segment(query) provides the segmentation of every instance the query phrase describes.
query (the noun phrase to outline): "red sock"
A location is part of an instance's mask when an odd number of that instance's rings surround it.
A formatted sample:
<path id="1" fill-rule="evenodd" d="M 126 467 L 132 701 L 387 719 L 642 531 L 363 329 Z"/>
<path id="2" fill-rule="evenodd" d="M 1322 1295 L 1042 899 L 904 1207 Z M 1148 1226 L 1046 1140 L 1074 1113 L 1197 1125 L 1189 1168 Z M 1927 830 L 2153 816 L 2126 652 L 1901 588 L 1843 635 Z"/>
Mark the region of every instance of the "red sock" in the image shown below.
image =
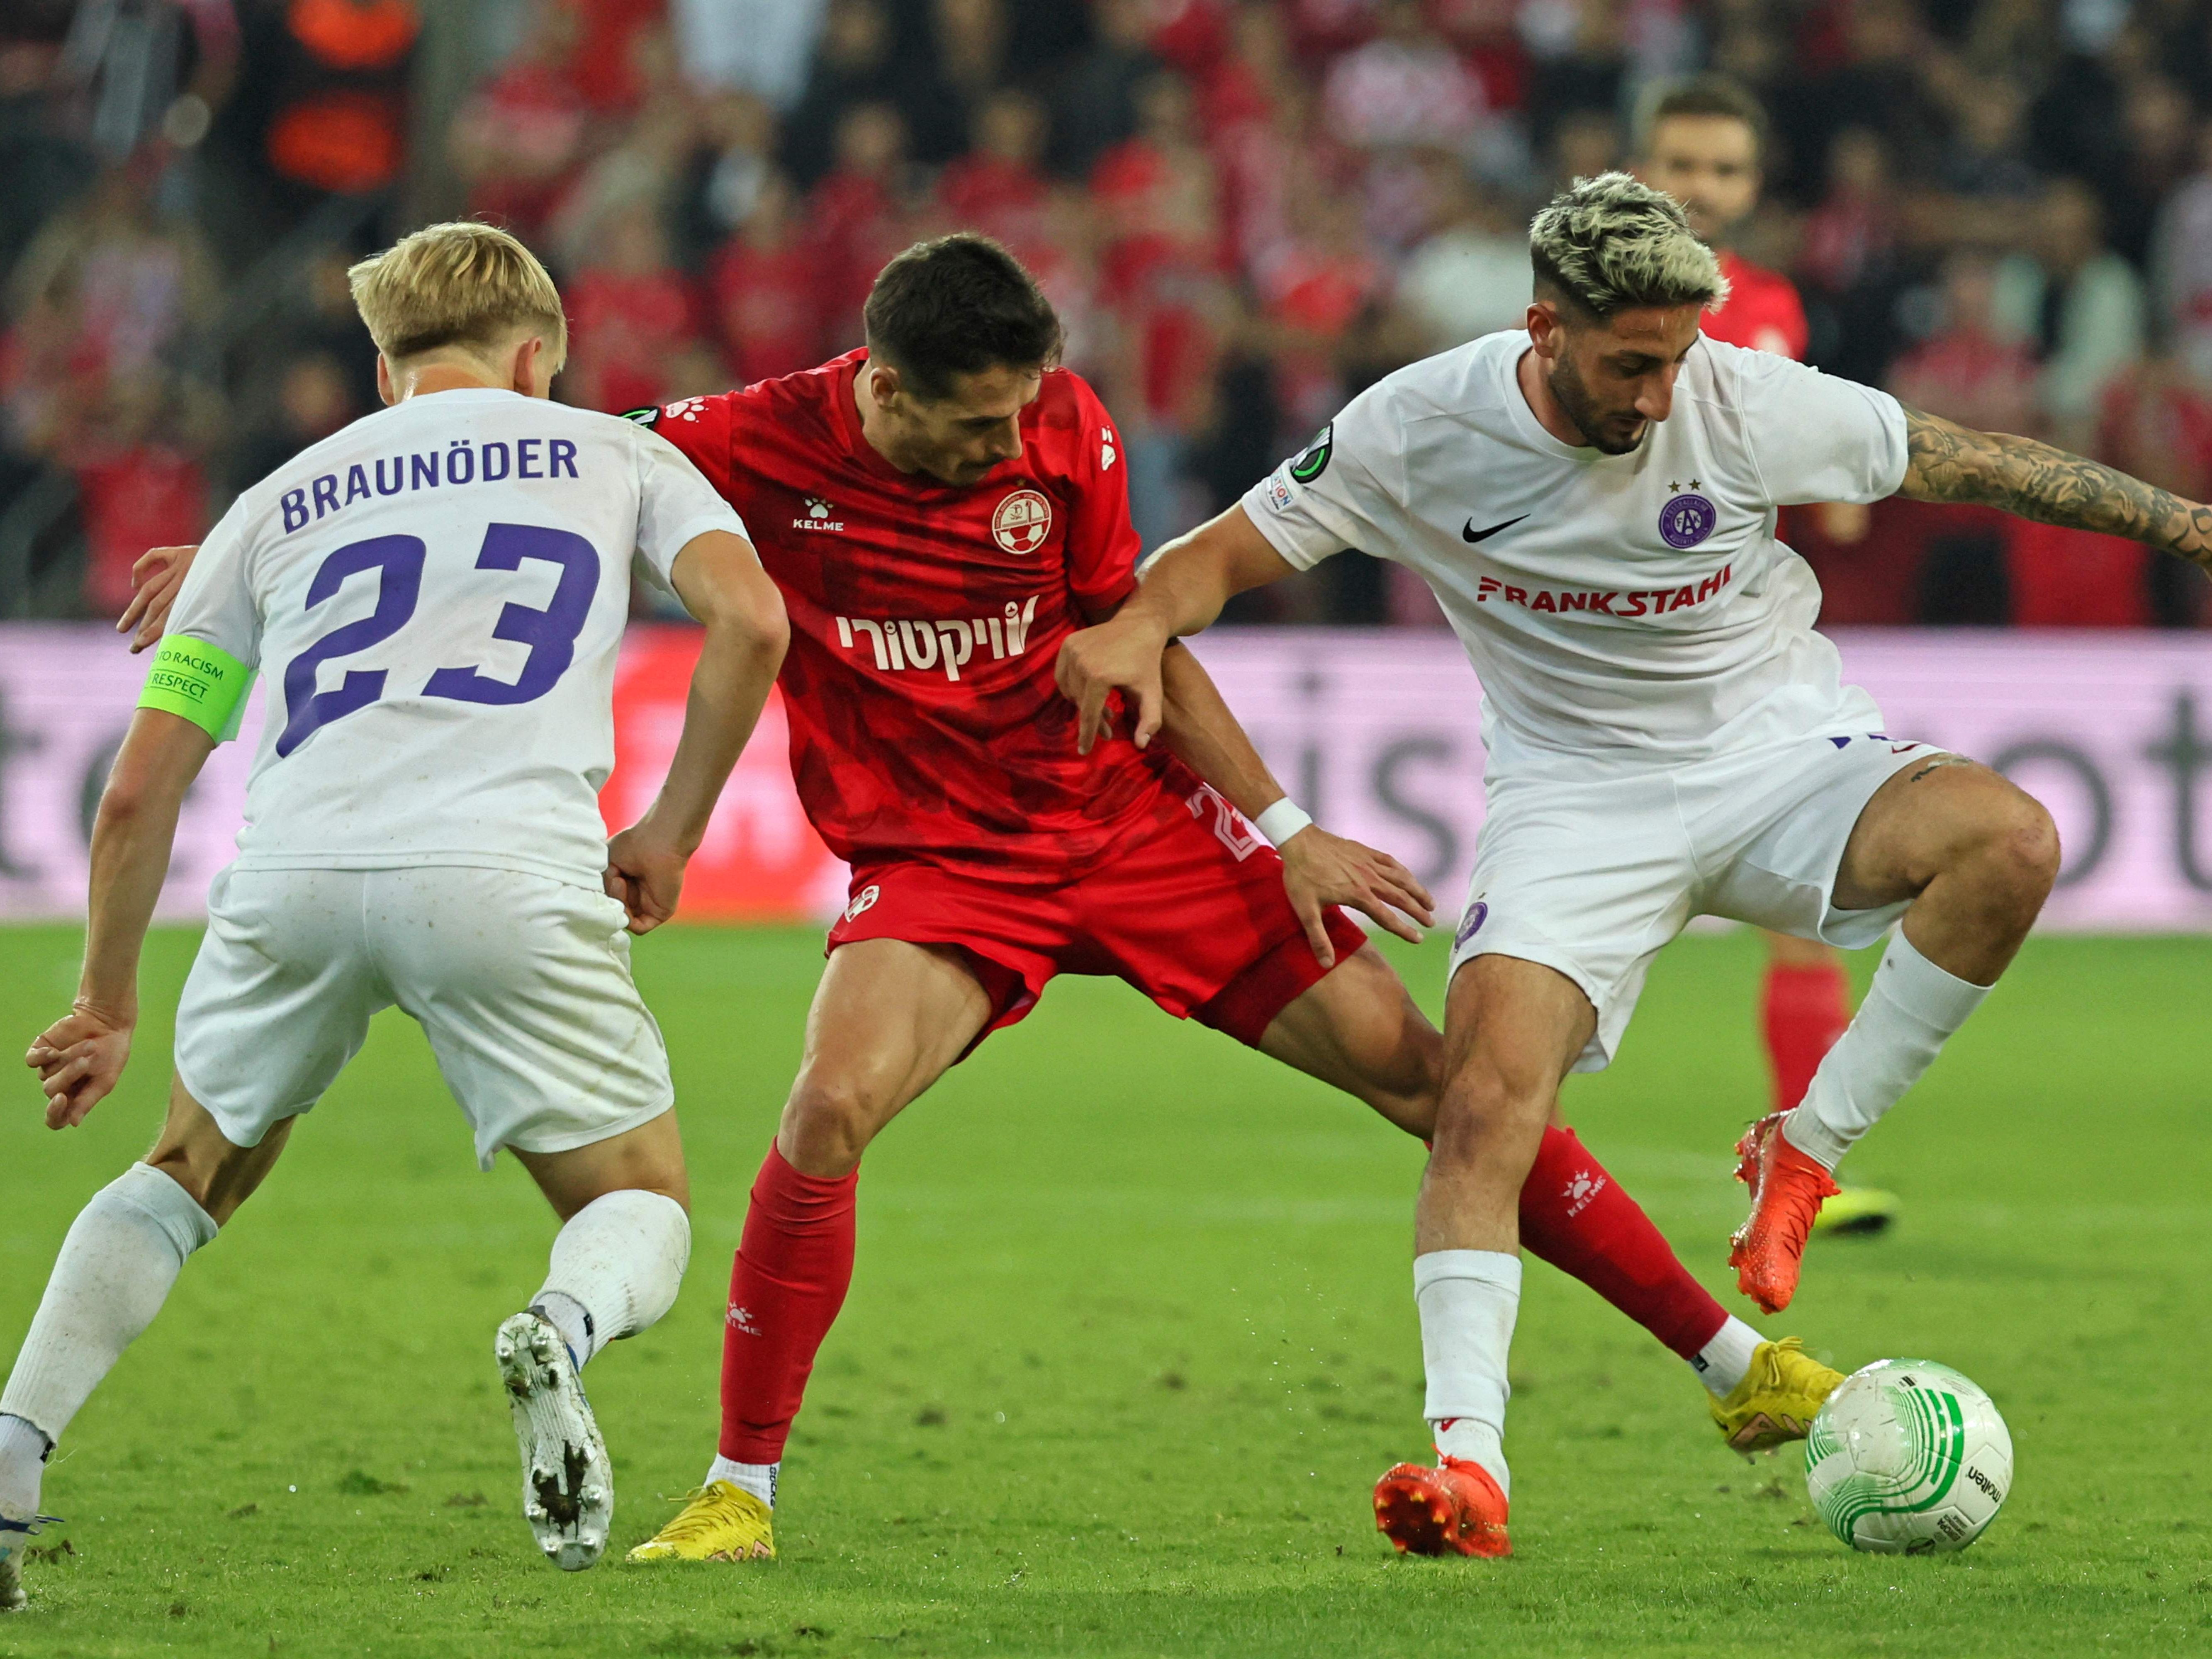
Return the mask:
<path id="1" fill-rule="evenodd" d="M 1775 1109 L 1788 1110 L 1800 1103 L 1823 1057 L 1844 1031 L 1850 1018 L 1848 979 L 1840 964 L 1832 961 L 1812 966 L 1769 965 L 1764 986 L 1762 1006 L 1764 1033 L 1773 1079 Z"/>
<path id="2" fill-rule="evenodd" d="M 1588 1285 L 1686 1360 L 1692 1358 L 1720 1331 L 1729 1317 L 1723 1309 L 1685 1268 L 1647 1215 L 1583 1147 L 1572 1130 L 1548 1127 L 1519 1200 L 1521 1243 L 1535 1255 Z"/>
<path id="3" fill-rule="evenodd" d="M 817 1351 L 842 1307 L 851 1281 L 855 1252 L 855 1199 L 858 1170 L 836 1180 L 809 1176 L 793 1169 L 772 1146 L 753 1187 L 732 1278 L 722 1369 L 720 1455 L 736 1462 L 763 1464 L 779 1462 Z"/>

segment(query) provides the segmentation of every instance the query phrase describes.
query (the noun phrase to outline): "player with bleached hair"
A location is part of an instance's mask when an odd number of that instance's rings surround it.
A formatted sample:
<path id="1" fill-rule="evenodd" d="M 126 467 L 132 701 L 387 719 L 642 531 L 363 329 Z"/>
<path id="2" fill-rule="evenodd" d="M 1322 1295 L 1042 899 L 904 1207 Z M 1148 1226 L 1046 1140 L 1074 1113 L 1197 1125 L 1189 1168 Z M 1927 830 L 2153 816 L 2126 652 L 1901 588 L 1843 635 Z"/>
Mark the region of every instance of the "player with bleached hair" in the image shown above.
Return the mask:
<path id="1" fill-rule="evenodd" d="M 1898 926 L 1863 1006 L 1795 1109 L 1760 1119 L 1738 1147 L 1753 1208 L 1731 1252 L 1741 1289 L 1771 1311 L 1792 1297 L 1803 1243 L 1841 1157 L 1920 1077 L 2011 960 L 2051 887 L 2060 854 L 2050 815 L 2002 776 L 1963 757 L 1889 734 L 1872 699 L 1841 681 L 1838 652 L 1813 629 L 1820 593 L 1810 569 L 1773 535 L 1778 506 L 1888 496 L 1978 504 L 2150 544 L 2203 563 L 2212 555 L 2212 511 L 2031 439 L 1977 433 L 1778 356 L 1702 338 L 1699 315 L 1727 293 L 1715 258 L 1669 197 L 1616 173 L 1576 182 L 1535 216 L 1530 234 L 1534 294 L 1523 329 L 1489 336 L 1397 371 L 1355 398 L 1317 441 L 1215 520 L 1162 550 L 1119 614 L 1065 645 L 1060 669 L 1089 740 L 1103 729 L 1112 690 L 1134 693 L 1139 741 L 1157 729 L 1165 642 L 1211 623 L 1227 599 L 1354 546 L 1407 564 L 1429 580 L 1482 680 L 1487 812 L 1449 969 L 1443 1098 L 1418 1208 L 1414 1272 L 1437 1468 L 1399 1464 L 1376 1487 L 1377 1524 L 1404 1550 L 1506 1554 L 1505 1364 L 1521 1289 L 1516 1200 L 1569 1071 L 1601 1068 L 1617 1050 L 1653 954 L 1699 912 L 1854 948 Z"/>
<path id="2" fill-rule="evenodd" d="M 91 846 L 88 944 L 75 1006 L 31 1045 L 54 1129 L 77 1125 L 118 1082 L 138 1018 L 137 968 L 185 794 L 217 742 L 236 733 L 252 678 L 265 668 L 270 690 L 236 860 L 211 884 L 208 929 L 180 1000 L 167 1119 L 151 1152 L 92 1200 L 72 1225 L 0 1401 L 0 1607 L 22 1605 L 18 1551 L 40 1524 L 43 1464 L 90 1392 L 157 1312 L 188 1255 L 210 1243 L 270 1170 L 293 1128 L 361 1047 L 371 1015 L 396 1003 L 423 1027 L 487 1170 L 504 1147 L 527 1168 L 562 1221 L 544 1287 L 499 1328 L 494 1350 L 523 1453 L 525 1511 L 543 1551 L 565 1570 L 588 1567 L 604 1549 L 613 1505 L 610 1463 L 577 1374 L 605 1343 L 646 1329 L 672 1305 L 689 1255 L 688 1188 L 663 1042 L 631 979 L 626 930 L 643 933 L 672 913 L 688 857 L 767 697 L 787 640 L 783 608 L 732 511 L 672 447 L 628 421 L 551 404 L 546 394 L 566 349 L 561 299 L 540 264 L 514 239 L 486 225 L 447 223 L 417 232 L 350 272 L 356 302 L 377 344 L 383 409 L 308 449 L 240 496 L 192 564 L 101 801 Z M 706 629 L 681 740 L 653 809 L 609 844 L 595 803 L 613 761 L 612 685 L 635 565 L 672 587 Z"/>

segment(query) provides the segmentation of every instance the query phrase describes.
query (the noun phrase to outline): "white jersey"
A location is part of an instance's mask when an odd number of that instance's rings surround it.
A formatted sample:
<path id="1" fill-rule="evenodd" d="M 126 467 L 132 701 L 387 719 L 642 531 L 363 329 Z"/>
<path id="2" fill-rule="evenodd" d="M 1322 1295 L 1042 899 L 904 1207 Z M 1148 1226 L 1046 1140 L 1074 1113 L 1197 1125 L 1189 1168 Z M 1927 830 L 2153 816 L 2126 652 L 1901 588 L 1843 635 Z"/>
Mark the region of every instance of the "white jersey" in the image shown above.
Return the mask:
<path id="1" fill-rule="evenodd" d="M 441 864 L 507 867 L 598 887 L 606 842 L 595 799 L 613 765 L 612 688 L 635 561 L 665 586 L 675 556 L 708 530 L 744 533 L 740 519 L 672 445 L 630 422 L 501 390 L 466 389 L 416 396 L 358 421 L 296 457 L 242 495 L 207 538 L 176 599 L 168 633 L 206 642 L 265 672 L 268 701 L 240 840 L 239 869 L 378 868 Z"/>
<path id="2" fill-rule="evenodd" d="M 1315 443 L 1247 493 L 1243 506 L 1271 546 L 1301 569 L 1349 546 L 1405 564 L 1427 579 L 1468 652 L 1484 688 L 1483 729 L 1493 773 L 1577 771 L 1583 757 L 1678 761 L 1826 727 L 1864 731 L 1880 721 L 1871 698 L 1841 684 L 1839 655 L 1814 629 L 1820 593 L 1809 568 L 1775 537 L 1778 506 L 1828 501 L 1869 502 L 1896 492 L 1907 464 L 1903 410 L 1891 396 L 1771 355 L 1699 339 L 1680 367 L 1669 419 L 1652 424 L 1637 450 L 1617 457 L 1563 443 L 1541 428 L 1516 381 L 1528 336 L 1518 330 L 1488 336 L 1398 370 L 1353 399 Z"/>

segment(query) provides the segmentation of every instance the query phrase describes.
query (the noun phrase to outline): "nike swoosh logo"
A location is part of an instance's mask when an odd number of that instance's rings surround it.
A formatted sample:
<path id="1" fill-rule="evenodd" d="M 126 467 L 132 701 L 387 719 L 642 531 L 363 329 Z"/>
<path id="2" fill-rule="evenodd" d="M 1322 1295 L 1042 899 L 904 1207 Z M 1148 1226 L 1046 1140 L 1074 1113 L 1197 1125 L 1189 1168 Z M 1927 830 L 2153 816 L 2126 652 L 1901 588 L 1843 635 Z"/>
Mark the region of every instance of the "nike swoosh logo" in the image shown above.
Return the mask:
<path id="1" fill-rule="evenodd" d="M 1529 515 L 1525 514 L 1479 532 L 1474 529 L 1471 516 L 1462 532 L 1463 540 L 1470 544 L 1479 544 L 1522 521 Z"/>

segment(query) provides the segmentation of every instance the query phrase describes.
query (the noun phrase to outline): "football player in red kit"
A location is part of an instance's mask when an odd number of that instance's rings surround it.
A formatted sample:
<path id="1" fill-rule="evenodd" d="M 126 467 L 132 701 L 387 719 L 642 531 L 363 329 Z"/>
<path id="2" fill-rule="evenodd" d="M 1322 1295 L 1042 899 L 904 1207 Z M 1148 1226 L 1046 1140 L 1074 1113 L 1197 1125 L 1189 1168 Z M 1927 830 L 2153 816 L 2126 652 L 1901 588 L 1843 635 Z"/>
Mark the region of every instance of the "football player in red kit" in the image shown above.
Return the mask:
<path id="1" fill-rule="evenodd" d="M 720 1453 L 684 1510 L 632 1559 L 736 1561 L 773 1555 L 772 1510 L 782 1451 L 817 1352 L 841 1308 L 853 1273 L 857 1167 L 872 1136 L 993 1030 L 1022 1019 L 1056 973 L 1120 975 L 1172 1014 L 1198 1019 L 1358 1097 L 1412 1134 L 1434 1126 L 1443 1041 L 1340 902 L 1411 939 L 1432 918 L 1430 896 L 1398 862 L 1303 820 L 1188 651 L 1166 653 L 1167 740 L 1143 750 L 1115 735 L 1079 754 L 1077 713 L 1054 684 L 1060 643 L 1134 592 L 1136 557 L 1118 429 L 1091 388 L 1056 363 L 1060 325 L 1026 270 L 993 242 L 958 234 L 910 248 L 879 275 L 866 308 L 868 347 L 806 372 L 635 415 L 682 450 L 738 509 L 785 603 L 792 639 L 781 675 L 796 786 L 815 827 L 853 872 L 781 1124 L 751 1190 L 726 1316 Z M 1547 1130 L 1521 1203 L 1522 1242 L 1635 1319 L 1697 1370 L 1723 1435 L 1745 1450 L 1802 1436 L 1838 1374 L 1730 1316 L 1682 1266 L 1643 1212 L 1565 1127 Z M 610 847 L 609 890 L 631 903 L 638 932 L 665 918 L 635 913 L 641 893 L 676 890 L 622 835 Z"/>
<path id="2" fill-rule="evenodd" d="M 1798 292 L 1787 276 L 1749 262 L 1727 244 L 1748 219 L 1759 199 L 1766 124 L 1765 112 L 1753 94 L 1722 76 L 1693 78 L 1661 94 L 1649 106 L 1640 131 L 1638 175 L 1681 202 L 1694 231 L 1716 248 L 1730 289 L 1725 302 L 1700 319 L 1701 332 L 1723 343 L 1803 360 L 1808 342 L 1808 319 Z M 1768 963 L 1762 995 L 1762 1027 L 1773 1081 L 1773 1110 L 1789 1110 L 1801 1101 L 1822 1058 L 1843 1033 L 1850 1018 L 1848 981 L 1838 952 L 1826 944 L 1767 933 Z M 1824 1225 L 1879 1225 L 1893 1200 L 1857 1188 L 1823 1207 Z M 1868 508 L 1856 504 L 1835 503 L 1802 510 L 1820 514 L 1831 540 L 1856 542 L 1866 534 Z"/>

